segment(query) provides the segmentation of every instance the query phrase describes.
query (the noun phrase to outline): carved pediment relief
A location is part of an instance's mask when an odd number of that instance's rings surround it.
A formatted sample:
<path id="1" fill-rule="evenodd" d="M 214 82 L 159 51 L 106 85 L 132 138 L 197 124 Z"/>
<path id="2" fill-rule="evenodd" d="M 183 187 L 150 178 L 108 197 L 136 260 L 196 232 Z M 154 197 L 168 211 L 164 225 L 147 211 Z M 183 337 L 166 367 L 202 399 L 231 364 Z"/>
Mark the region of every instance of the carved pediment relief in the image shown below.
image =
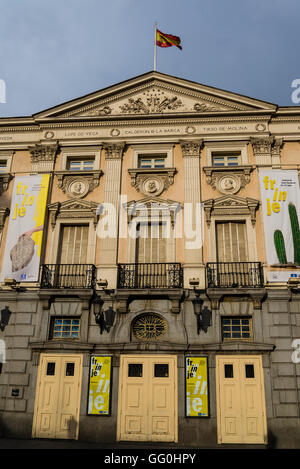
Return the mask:
<path id="1" fill-rule="evenodd" d="M 133 200 L 123 205 L 124 209 L 127 213 L 129 220 L 135 217 L 139 217 L 139 219 L 144 219 L 148 221 L 154 220 L 162 218 L 163 219 L 170 217 L 172 226 L 173 226 L 175 221 L 176 215 L 182 208 L 182 206 L 179 202 L 171 200 L 167 200 L 156 197 L 150 197 L 146 197 L 138 201 Z"/>
<path id="2" fill-rule="evenodd" d="M 70 115 L 83 117 L 96 116 L 133 115 L 164 114 L 177 112 L 201 114 L 203 113 L 219 111 L 220 112 L 245 109 L 245 106 L 231 103 L 223 100 L 210 97 L 202 93 L 196 93 L 188 94 L 181 89 L 173 89 L 169 91 L 167 86 L 157 85 L 131 93 L 125 97 L 117 97 L 104 103 L 95 104 L 87 109 Z"/>
<path id="3" fill-rule="evenodd" d="M 270 111 L 276 108 L 275 105 L 233 93 L 192 82 L 156 72 L 152 72 L 96 92 L 37 114 L 36 117 L 40 119 L 47 118 L 79 118 L 97 117 L 109 119 L 114 116 L 144 116 L 157 114 L 186 113 L 198 115 L 214 112 L 238 112 L 258 110 L 265 110 Z"/>
<path id="4" fill-rule="evenodd" d="M 237 215 L 250 215 L 252 224 L 254 226 L 256 222 L 256 211 L 259 206 L 259 201 L 255 199 L 249 198 L 242 198 L 234 195 L 230 196 L 225 195 L 215 199 L 211 199 L 204 201 L 204 209 L 206 217 L 206 221 L 209 228 L 212 216 L 219 215 L 224 215 L 228 216 Z"/>
<path id="5" fill-rule="evenodd" d="M 53 230 L 55 226 L 58 219 L 68 219 L 72 218 L 77 220 L 91 218 L 93 218 L 95 229 L 98 221 L 98 204 L 94 202 L 74 198 L 67 201 L 60 202 L 56 202 L 48 205 L 48 209 L 50 214 L 50 220 Z"/>

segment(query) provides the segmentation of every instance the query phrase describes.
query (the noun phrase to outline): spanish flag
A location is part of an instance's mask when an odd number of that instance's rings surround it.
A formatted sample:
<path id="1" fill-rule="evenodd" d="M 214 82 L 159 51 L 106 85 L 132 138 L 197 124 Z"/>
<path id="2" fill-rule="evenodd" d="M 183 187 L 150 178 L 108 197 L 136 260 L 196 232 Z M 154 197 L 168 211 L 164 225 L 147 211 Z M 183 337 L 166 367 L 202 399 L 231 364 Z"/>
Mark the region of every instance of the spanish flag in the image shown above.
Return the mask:
<path id="1" fill-rule="evenodd" d="M 168 47 L 175 46 L 182 50 L 182 48 L 180 44 L 182 40 L 178 37 L 173 35 L 163 33 L 157 29 L 156 30 L 156 44 L 157 46 L 166 48 Z"/>

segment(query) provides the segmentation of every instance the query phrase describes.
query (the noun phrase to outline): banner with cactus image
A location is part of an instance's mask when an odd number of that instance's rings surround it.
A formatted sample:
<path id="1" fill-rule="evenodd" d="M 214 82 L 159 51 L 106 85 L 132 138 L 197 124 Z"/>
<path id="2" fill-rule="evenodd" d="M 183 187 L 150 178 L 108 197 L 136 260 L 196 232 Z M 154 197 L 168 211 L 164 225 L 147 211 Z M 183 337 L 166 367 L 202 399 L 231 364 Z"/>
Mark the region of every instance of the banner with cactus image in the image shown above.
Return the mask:
<path id="1" fill-rule="evenodd" d="M 261 197 L 263 216 L 267 262 L 269 266 L 276 267 L 281 270 L 269 272 L 268 277 L 269 281 L 287 281 L 291 277 L 300 277 L 300 196 L 299 179 L 297 170 L 261 170 L 259 173 L 260 177 Z"/>

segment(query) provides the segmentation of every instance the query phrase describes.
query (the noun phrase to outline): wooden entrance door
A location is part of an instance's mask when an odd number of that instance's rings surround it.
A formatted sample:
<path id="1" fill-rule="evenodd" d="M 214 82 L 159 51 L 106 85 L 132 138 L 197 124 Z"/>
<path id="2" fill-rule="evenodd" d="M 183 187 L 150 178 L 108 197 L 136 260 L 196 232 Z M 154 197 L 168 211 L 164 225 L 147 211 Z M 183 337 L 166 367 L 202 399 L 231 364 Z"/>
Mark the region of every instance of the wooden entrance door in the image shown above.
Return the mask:
<path id="1" fill-rule="evenodd" d="M 40 361 L 37 384 L 33 425 L 33 430 L 32 434 L 34 438 L 78 439 L 78 436 L 81 386 L 82 364 L 82 355 L 55 355 L 41 354 Z"/>
<path id="2" fill-rule="evenodd" d="M 267 440 L 267 432 L 265 402 L 264 383 L 261 356 L 216 356 L 216 363 L 217 403 L 218 427 L 218 443 L 266 444 Z"/>
<path id="3" fill-rule="evenodd" d="M 146 441 L 178 441 L 177 418 L 177 357 L 173 356 L 145 356 L 135 355 L 133 356 L 122 356 L 120 366 L 119 391 L 118 424 L 117 440 Z"/>

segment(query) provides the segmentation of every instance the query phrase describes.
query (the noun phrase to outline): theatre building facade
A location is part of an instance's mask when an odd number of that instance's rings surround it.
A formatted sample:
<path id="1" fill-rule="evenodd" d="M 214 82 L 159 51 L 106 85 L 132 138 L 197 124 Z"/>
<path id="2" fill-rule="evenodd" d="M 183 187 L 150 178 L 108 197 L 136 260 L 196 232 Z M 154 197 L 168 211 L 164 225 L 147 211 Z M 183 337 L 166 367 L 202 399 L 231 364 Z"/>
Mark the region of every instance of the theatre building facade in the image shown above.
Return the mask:
<path id="1" fill-rule="evenodd" d="M 300 197 L 299 182 L 300 160 L 300 106 L 284 107 L 156 72 L 150 72 L 27 117 L 0 118 L 0 372 L 0 437 L 70 439 L 97 442 L 166 442 L 181 446 L 258 445 L 281 448 L 297 448 L 300 443 Z"/>

